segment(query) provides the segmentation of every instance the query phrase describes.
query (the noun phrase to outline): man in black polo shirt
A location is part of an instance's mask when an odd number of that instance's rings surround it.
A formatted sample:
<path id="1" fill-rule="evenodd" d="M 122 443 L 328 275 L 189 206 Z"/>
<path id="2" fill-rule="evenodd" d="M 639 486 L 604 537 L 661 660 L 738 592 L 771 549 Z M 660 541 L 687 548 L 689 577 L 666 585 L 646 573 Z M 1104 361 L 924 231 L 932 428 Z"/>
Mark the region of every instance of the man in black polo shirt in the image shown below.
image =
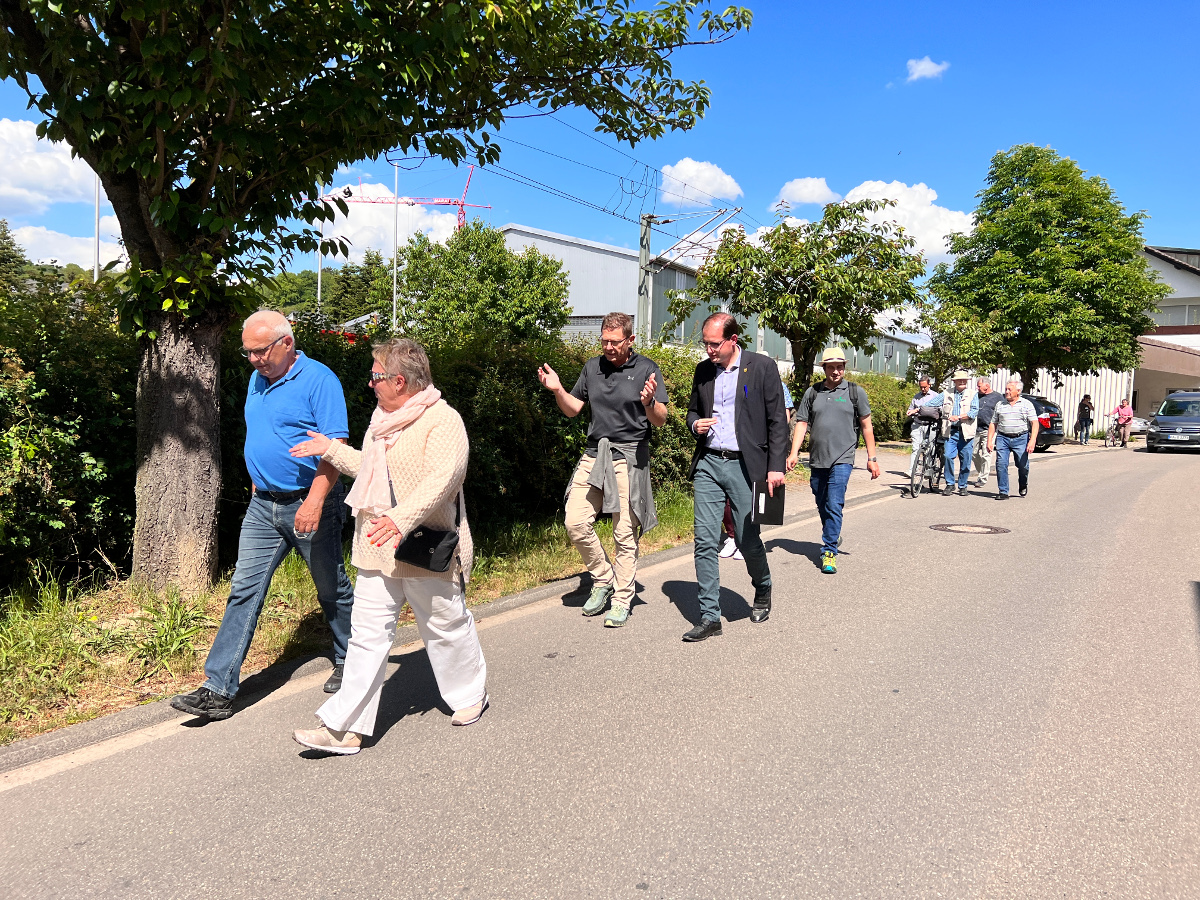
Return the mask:
<path id="1" fill-rule="evenodd" d="M 601 614 L 611 599 L 612 606 L 603 623 L 609 628 L 625 625 L 634 595 L 639 536 L 657 524 L 649 473 L 649 426 L 665 424 L 667 412 L 665 383 L 657 364 L 633 351 L 633 319 L 625 313 L 614 312 L 603 317 L 601 328 L 602 355 L 588 360 L 570 393 L 564 389 L 558 376 L 548 364 L 538 368 L 540 383 L 554 393 L 558 408 L 569 417 L 577 416 L 590 403 L 591 415 L 587 445 L 566 492 L 566 528 L 593 579 L 593 589 L 582 610 L 585 617 Z M 612 513 L 616 554 L 611 563 L 594 529 L 594 522 L 601 513 Z"/>

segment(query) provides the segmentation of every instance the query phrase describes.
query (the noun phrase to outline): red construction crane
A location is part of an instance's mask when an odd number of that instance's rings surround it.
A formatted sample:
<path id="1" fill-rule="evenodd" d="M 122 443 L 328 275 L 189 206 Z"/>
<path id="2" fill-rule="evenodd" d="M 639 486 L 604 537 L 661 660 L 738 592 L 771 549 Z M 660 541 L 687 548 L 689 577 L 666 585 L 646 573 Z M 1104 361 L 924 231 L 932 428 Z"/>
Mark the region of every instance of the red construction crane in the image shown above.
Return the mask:
<path id="1" fill-rule="evenodd" d="M 334 193 L 322 195 L 319 199 L 332 202 L 339 198 L 348 203 L 360 203 L 394 205 L 453 206 L 457 207 L 457 227 L 461 229 L 466 223 L 465 208 L 491 209 L 490 205 L 467 203 L 466 198 L 474 168 L 473 164 L 469 169 L 468 178 L 461 198 L 399 197 L 395 196 L 381 197 L 369 197 L 356 194 L 349 185 Z M 358 186 L 362 187 L 361 178 Z"/>

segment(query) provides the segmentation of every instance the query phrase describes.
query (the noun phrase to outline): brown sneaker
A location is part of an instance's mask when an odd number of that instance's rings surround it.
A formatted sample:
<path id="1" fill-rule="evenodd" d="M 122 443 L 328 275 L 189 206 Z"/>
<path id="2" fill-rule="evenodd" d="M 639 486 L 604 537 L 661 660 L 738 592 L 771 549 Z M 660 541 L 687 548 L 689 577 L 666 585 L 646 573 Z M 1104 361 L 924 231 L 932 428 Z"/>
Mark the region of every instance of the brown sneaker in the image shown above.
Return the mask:
<path id="1" fill-rule="evenodd" d="M 309 730 L 296 730 L 293 734 L 294 740 L 298 743 L 309 748 L 329 753 L 343 755 L 357 754 L 361 748 L 361 738 L 359 734 L 348 731 L 334 731 L 323 725 L 315 729 Z"/>
<path id="2" fill-rule="evenodd" d="M 489 706 L 489 697 L 485 694 L 484 698 L 478 703 L 466 708 L 455 711 L 452 718 L 451 724 L 455 726 L 466 726 L 477 722 L 482 716 L 484 712 Z"/>

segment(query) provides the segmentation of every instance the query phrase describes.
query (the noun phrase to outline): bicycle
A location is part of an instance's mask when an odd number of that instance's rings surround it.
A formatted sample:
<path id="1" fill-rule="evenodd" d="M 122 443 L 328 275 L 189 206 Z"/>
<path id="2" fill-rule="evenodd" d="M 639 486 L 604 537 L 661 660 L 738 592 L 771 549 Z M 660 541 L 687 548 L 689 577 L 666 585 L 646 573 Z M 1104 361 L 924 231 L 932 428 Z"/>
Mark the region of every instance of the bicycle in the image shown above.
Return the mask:
<path id="1" fill-rule="evenodd" d="M 1104 445 L 1106 448 L 1115 447 L 1119 447 L 1121 443 L 1121 425 L 1115 417 L 1106 430 L 1104 438 Z"/>
<path id="2" fill-rule="evenodd" d="M 940 434 L 939 419 L 922 417 L 914 421 L 913 430 L 926 425 L 930 431 L 930 439 L 926 439 L 917 458 L 914 462 L 910 482 L 910 497 L 916 498 L 927 482 L 929 491 L 936 493 L 944 473 L 943 448 L 944 441 Z"/>

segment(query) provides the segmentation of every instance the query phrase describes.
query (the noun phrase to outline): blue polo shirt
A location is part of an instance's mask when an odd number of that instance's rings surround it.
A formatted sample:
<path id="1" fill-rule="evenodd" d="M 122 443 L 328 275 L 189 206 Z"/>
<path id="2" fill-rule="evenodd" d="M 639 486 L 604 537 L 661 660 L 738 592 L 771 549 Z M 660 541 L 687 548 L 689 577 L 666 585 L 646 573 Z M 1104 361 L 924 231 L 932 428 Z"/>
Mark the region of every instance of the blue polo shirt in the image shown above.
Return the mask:
<path id="1" fill-rule="evenodd" d="M 292 458 L 288 452 L 291 447 L 308 439 L 307 431 L 311 430 L 333 438 L 349 439 L 345 398 L 339 379 L 329 368 L 300 352 L 288 373 L 271 385 L 257 370 L 250 379 L 244 413 L 247 430 L 244 458 L 251 479 L 258 489 L 283 492 L 308 489 L 313 482 L 319 461 L 318 457 Z"/>

